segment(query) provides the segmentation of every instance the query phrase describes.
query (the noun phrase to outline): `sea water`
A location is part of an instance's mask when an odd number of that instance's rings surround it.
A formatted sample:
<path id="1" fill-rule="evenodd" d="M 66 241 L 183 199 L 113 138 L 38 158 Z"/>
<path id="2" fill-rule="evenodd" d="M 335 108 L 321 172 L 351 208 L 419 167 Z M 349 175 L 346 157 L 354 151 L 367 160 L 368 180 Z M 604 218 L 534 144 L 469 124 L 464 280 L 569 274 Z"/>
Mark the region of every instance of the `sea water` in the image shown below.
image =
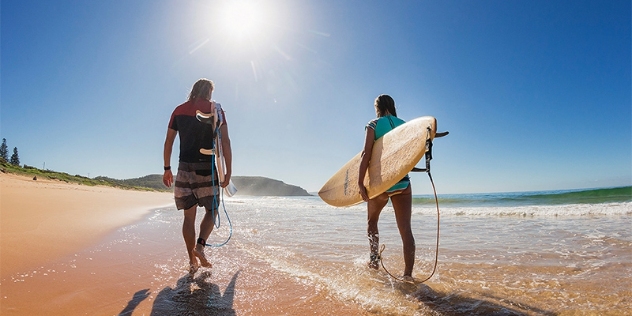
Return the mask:
<path id="1" fill-rule="evenodd" d="M 368 313 L 413 315 L 440 314 L 534 314 L 629 314 L 632 308 L 632 187 L 593 190 L 463 195 L 445 195 L 439 197 L 439 222 L 434 198 L 429 196 L 414 196 L 412 223 L 417 249 L 413 276 L 419 280 L 425 279 L 432 273 L 435 262 L 437 236 L 439 240 L 437 269 L 432 278 L 423 284 L 409 285 L 395 280 L 381 270 L 376 272 L 365 267 L 370 255 L 366 235 L 366 206 L 362 204 L 346 208 L 329 207 L 317 197 L 236 197 L 226 200 L 224 205 L 234 225 L 231 245 L 268 264 L 275 271 L 316 287 L 326 297 L 356 305 Z M 380 241 L 385 247 L 383 263 L 392 274 L 400 276 L 404 268 L 401 244 L 392 208 L 389 204 L 382 213 L 379 224 Z M 227 236 L 227 220 L 211 237 L 217 243 Z M 162 212 L 163 220 L 179 222 L 179 216 L 172 212 Z M 251 280 L 251 286 L 265 286 L 265 280 Z M 221 256 L 222 248 L 215 252 Z"/>
<path id="2" fill-rule="evenodd" d="M 418 282 L 414 284 L 401 283 L 381 269 L 377 271 L 368 268 L 369 246 L 366 236 L 366 204 L 339 209 L 328 205 L 316 197 L 250 197 L 237 195 L 224 201 L 220 209 L 220 224 L 211 235 L 207 243 L 219 245 L 231 237 L 225 246 L 206 250 L 213 269 L 201 269 L 193 275 L 187 273 L 188 261 L 181 232 L 183 214 L 172 206 L 154 210 L 141 221 L 122 228 L 90 248 L 36 269 L 14 275 L 2 281 L 2 309 L 13 314 L 170 315 L 476 315 L 632 315 L 632 187 L 593 190 L 461 195 L 439 195 L 439 213 L 433 196 L 414 196 L 412 226 L 416 244 L 414 275 Z M 380 243 L 386 247 L 382 254 L 384 267 L 396 277 L 403 272 L 402 245 L 391 206 L 387 204 L 379 220 Z M 201 220 L 203 210 L 199 208 L 197 221 Z"/>

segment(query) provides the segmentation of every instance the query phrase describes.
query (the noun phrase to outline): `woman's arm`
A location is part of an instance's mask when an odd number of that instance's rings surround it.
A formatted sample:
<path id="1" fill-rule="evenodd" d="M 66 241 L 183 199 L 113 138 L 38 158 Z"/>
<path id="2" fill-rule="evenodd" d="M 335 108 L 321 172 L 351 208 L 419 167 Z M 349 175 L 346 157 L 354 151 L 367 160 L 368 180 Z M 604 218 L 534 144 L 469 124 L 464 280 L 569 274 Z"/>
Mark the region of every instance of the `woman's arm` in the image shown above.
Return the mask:
<path id="1" fill-rule="evenodd" d="M 366 188 L 364 185 L 364 180 L 371 158 L 375 132 L 372 128 L 366 128 L 365 139 L 364 147 L 361 156 L 361 161 L 359 169 L 358 184 L 360 191 L 363 200 L 368 202 L 369 199 Z"/>

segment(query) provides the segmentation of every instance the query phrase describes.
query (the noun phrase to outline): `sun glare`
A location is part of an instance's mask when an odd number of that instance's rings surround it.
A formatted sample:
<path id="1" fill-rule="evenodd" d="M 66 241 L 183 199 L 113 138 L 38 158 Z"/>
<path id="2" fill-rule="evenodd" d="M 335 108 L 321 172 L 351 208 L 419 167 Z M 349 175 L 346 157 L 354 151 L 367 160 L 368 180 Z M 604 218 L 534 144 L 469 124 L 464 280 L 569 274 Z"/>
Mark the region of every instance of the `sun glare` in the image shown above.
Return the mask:
<path id="1" fill-rule="evenodd" d="M 219 20 L 223 35 L 234 40 L 252 40 L 265 35 L 266 32 L 270 32 L 268 17 L 268 13 L 265 7 L 258 1 L 236 0 L 225 1 L 223 10 L 221 10 Z"/>

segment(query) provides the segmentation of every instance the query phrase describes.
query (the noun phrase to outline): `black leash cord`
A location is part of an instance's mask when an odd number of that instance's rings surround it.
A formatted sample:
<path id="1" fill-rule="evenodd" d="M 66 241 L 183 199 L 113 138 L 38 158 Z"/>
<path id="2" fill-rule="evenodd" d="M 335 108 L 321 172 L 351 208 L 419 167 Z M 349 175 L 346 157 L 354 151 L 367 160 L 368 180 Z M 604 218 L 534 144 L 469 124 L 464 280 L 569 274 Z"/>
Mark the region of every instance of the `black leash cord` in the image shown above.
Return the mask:
<path id="1" fill-rule="evenodd" d="M 412 172 L 420 172 L 424 171 L 428 174 L 430 181 L 432 185 L 437 213 L 437 234 L 436 241 L 435 260 L 433 269 L 431 274 L 425 279 L 418 283 L 423 283 L 427 281 L 435 274 L 438 262 L 439 243 L 440 229 L 440 213 L 438 199 L 434 182 L 430 172 L 430 160 L 432 160 L 432 141 L 428 138 L 426 141 L 427 150 L 426 155 L 426 169 L 413 168 Z M 415 282 L 398 278 L 393 275 L 388 271 L 384 265 L 382 258 L 382 253 L 385 249 L 385 245 L 383 244 L 378 255 L 379 260 L 382 267 L 386 272 L 390 276 L 395 279 L 399 281 L 408 283 L 415 284 Z M 441 136 L 447 135 L 447 132 L 443 132 Z M 430 128 L 428 128 L 429 134 L 430 132 Z"/>
<path id="2" fill-rule="evenodd" d="M 426 173 L 428 173 L 433 189 L 435 199 L 435 203 L 437 212 L 437 232 L 436 243 L 435 260 L 433 269 L 431 274 L 427 278 L 422 281 L 418 281 L 418 283 L 423 283 L 427 281 L 435 274 L 438 262 L 439 243 L 440 229 L 440 215 L 439 208 L 438 199 L 435 186 L 431 175 L 429 171 Z M 390 277 L 401 282 L 403 282 L 411 284 L 415 284 L 415 282 L 403 279 L 396 277 L 388 271 L 384 265 L 382 258 L 382 253 L 385 249 L 385 245 L 382 244 L 379 254 L 379 259 L 382 267 Z"/>

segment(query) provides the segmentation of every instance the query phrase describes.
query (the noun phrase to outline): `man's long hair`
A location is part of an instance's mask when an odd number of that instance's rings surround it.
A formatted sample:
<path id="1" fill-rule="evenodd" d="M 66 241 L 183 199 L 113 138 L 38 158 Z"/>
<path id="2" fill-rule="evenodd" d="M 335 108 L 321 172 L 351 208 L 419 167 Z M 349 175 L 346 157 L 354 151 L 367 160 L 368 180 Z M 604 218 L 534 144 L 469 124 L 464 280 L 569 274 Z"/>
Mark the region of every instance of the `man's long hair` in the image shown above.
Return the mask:
<path id="1" fill-rule="evenodd" d="M 194 99 L 199 98 L 210 100 L 211 94 L 214 88 L 214 83 L 210 80 L 203 78 L 197 81 L 193 86 L 188 99 L 190 101 Z"/>

